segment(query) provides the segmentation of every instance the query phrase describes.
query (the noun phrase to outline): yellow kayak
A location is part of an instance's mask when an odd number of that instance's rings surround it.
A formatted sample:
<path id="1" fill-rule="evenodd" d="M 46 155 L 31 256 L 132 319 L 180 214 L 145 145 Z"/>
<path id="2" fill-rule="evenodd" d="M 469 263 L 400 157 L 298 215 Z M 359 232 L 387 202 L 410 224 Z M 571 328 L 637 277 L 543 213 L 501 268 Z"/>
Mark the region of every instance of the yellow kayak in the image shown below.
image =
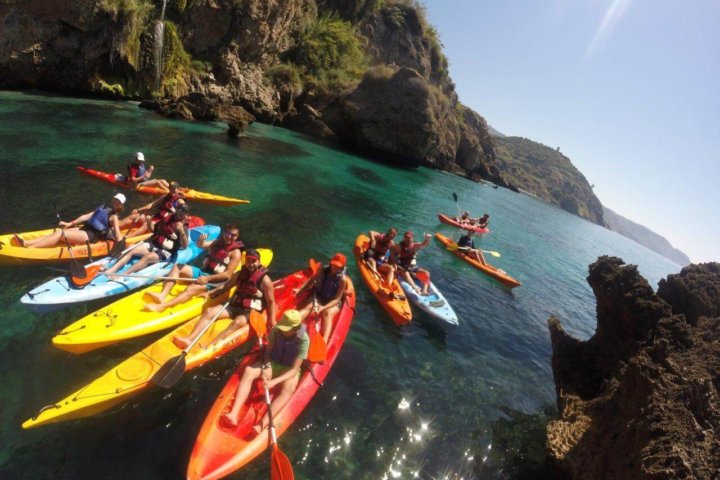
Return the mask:
<path id="1" fill-rule="evenodd" d="M 0 265 L 20 265 L 60 263 L 69 261 L 71 257 L 66 245 L 44 248 L 28 248 L 20 246 L 12 234 L 0 235 Z M 115 242 L 110 240 L 90 244 L 90 255 L 96 259 L 107 256 Z M 24 240 L 32 240 L 53 233 L 55 229 L 39 230 L 17 234 Z M 72 254 L 74 258 L 81 259 L 89 258 L 88 251 L 88 245 L 84 244 L 72 245 Z M 150 232 L 142 235 L 126 237 L 126 243 L 129 246 L 150 237 Z"/>
<path id="2" fill-rule="evenodd" d="M 151 381 L 152 376 L 169 360 L 181 354 L 182 350 L 176 347 L 172 341 L 174 335 L 189 336 L 199 317 L 177 328 L 140 352 L 127 359 L 98 378 L 56 403 L 42 408 L 36 416 L 25 421 L 22 426 L 25 430 L 47 424 L 90 416 L 103 411 L 122 402 L 154 385 Z M 204 349 L 200 346 L 208 343 L 213 339 L 231 323 L 230 319 L 217 320 L 187 354 L 185 372 L 198 367 L 214 359 L 239 346 L 248 339 L 250 329 L 247 325 L 239 329 L 211 349 Z"/>
<path id="3" fill-rule="evenodd" d="M 144 309 L 144 304 L 150 301 L 146 294 L 150 292 L 159 293 L 162 289 L 161 282 L 130 295 L 87 315 L 63 329 L 52 340 L 53 344 L 60 349 L 76 354 L 81 354 L 126 340 L 177 326 L 200 314 L 205 300 L 203 297 L 195 297 L 184 303 L 167 309 L 162 312 L 152 312 Z M 261 264 L 267 268 L 273 259 L 273 251 L 268 249 L 257 249 L 261 257 Z M 166 297 L 166 301 L 170 301 L 185 289 L 189 282 L 178 282 Z M 210 300 L 214 303 L 222 303 L 222 298 Z M 243 265 L 241 260 L 239 268 Z"/>

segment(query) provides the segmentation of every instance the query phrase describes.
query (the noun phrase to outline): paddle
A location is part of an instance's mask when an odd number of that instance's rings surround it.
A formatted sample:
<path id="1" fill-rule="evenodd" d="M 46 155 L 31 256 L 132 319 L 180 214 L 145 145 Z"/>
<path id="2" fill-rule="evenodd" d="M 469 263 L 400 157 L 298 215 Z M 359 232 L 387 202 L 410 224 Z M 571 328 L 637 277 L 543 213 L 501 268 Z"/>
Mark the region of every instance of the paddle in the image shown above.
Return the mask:
<path id="1" fill-rule="evenodd" d="M 318 324 L 321 324 L 321 320 L 319 314 L 319 307 L 315 293 L 313 293 L 313 297 L 315 320 L 315 324 L 311 327 L 310 342 L 307 359 L 313 363 L 319 363 L 324 362 L 327 357 L 327 345 L 324 338 L 318 330 Z"/>
<path id="2" fill-rule="evenodd" d="M 264 315 L 256 310 L 250 310 L 249 321 L 251 327 L 257 334 L 259 341 L 266 332 L 267 330 L 267 323 Z"/>
<path id="3" fill-rule="evenodd" d="M 79 277 L 71 274 L 71 280 L 74 285 L 80 287 L 85 286 L 97 277 L 98 275 L 105 274 L 105 272 L 101 270 L 103 265 L 90 265 L 82 271 L 86 272 L 85 277 Z M 121 252 L 120 257 L 128 253 L 135 248 L 143 244 L 143 242 L 140 242 Z M 128 277 L 136 276 L 125 274 L 115 273 L 114 275 Z M 160 279 L 164 277 L 150 277 L 138 276 L 141 278 L 155 278 Z"/>
<path id="4" fill-rule="evenodd" d="M 135 229 L 128 228 L 125 234 L 120 241 L 116 242 L 108 253 L 108 256 L 115 257 L 119 255 L 126 247 L 126 239 L 131 231 Z"/>
<path id="5" fill-rule="evenodd" d="M 501 257 L 500 253 L 496 251 L 490 251 L 482 249 L 474 249 L 470 247 L 460 247 L 459 245 L 455 244 L 451 244 L 447 246 L 447 250 L 451 251 L 462 250 L 460 251 L 469 250 L 479 250 L 483 252 L 483 253 L 487 253 L 495 257 Z"/>
<path id="6" fill-rule="evenodd" d="M 178 355 L 165 362 L 161 367 L 153 376 L 151 380 L 154 384 L 162 388 L 167 389 L 171 388 L 182 376 L 185 372 L 186 364 L 185 358 L 188 353 L 213 324 L 217 318 L 229 305 L 230 300 L 222 306 L 208 323 L 190 344 Z"/>
<path id="7" fill-rule="evenodd" d="M 430 278 L 428 273 L 423 270 L 419 270 L 415 272 L 414 271 L 415 276 L 423 283 L 428 283 L 430 282 Z"/>
<path id="8" fill-rule="evenodd" d="M 267 406 L 267 410 L 269 422 L 269 440 L 271 444 L 270 461 L 270 476 L 271 480 L 294 480 L 294 474 L 292 466 L 288 458 L 280 449 L 277 444 L 277 440 L 273 418 L 269 390 L 265 386 L 265 401 Z"/>
<path id="9" fill-rule="evenodd" d="M 72 252 L 72 248 L 65 234 L 63 226 L 61 229 L 62 237 L 67 245 L 68 251 L 71 258 L 69 265 L 69 269 L 71 276 L 75 278 L 82 279 L 86 278 L 88 274 L 85 269 L 80 263 L 74 256 Z M 53 202 L 53 205 L 58 221 L 61 221 L 61 219 L 57 208 L 55 202 Z"/>

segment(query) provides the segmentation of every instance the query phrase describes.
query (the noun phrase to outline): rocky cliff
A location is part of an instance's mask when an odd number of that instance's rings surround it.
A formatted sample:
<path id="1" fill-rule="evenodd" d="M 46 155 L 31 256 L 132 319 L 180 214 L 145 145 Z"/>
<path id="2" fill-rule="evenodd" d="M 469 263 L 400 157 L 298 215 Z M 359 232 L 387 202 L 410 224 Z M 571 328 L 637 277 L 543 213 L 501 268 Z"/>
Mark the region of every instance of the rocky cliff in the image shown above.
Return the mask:
<path id="1" fill-rule="evenodd" d="M 208 120 L 223 119 L 239 124 L 250 118 L 281 125 L 309 134 L 337 141 L 361 153 L 404 166 L 425 165 L 507 185 L 495 162 L 494 146 L 484 118 L 459 104 L 436 31 L 426 22 L 423 8 L 413 0 L 79 0 L 61 3 L 51 0 L 1 1 L 0 7 L 0 88 L 38 88 L 63 92 L 96 94 L 117 98 L 154 98 L 161 101 L 149 104 L 168 116 Z"/>
<path id="2" fill-rule="evenodd" d="M 597 298 L 597 330 L 588 341 L 579 341 L 566 333 L 557 318 L 550 318 L 549 325 L 553 350 L 552 362 L 560 418 L 547 426 L 548 454 L 561 479 L 716 479 L 720 470 L 720 294 L 720 264 L 692 265 L 662 281 L 656 294 L 634 266 L 626 265 L 618 258 L 602 257 L 591 266 L 588 280 Z"/>

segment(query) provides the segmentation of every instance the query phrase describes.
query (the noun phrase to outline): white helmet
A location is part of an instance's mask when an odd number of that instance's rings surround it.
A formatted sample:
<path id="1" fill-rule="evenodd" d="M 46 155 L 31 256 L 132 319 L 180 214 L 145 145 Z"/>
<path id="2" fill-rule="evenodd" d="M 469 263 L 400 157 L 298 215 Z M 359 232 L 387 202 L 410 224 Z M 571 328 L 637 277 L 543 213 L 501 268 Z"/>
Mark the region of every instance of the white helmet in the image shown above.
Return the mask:
<path id="1" fill-rule="evenodd" d="M 139 161 L 145 161 L 145 158 L 142 152 L 137 152 L 135 155 L 135 159 Z"/>

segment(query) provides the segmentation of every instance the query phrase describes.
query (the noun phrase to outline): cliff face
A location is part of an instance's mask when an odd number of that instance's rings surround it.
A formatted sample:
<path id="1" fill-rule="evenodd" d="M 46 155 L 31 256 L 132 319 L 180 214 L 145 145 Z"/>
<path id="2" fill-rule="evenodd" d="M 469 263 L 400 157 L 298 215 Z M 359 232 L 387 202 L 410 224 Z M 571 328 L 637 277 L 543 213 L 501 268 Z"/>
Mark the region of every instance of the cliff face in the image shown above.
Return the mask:
<path id="1" fill-rule="evenodd" d="M 603 208 L 588 182 L 567 157 L 557 150 L 521 137 L 494 137 L 498 166 L 507 180 L 516 187 L 572 213 L 604 226 Z"/>
<path id="2" fill-rule="evenodd" d="M 549 456 L 561 478 L 582 479 L 715 479 L 720 469 L 720 327 L 720 264 L 693 265 L 663 281 L 656 295 L 634 266 L 625 266 L 619 258 L 601 257 L 590 269 L 588 280 L 597 298 L 597 331 L 588 341 L 575 340 L 563 330 L 557 318 L 550 318 L 549 323 L 553 352 L 552 361 L 560 418 L 547 426 Z"/>
<path id="3" fill-rule="evenodd" d="M 334 139 L 362 153 L 405 166 L 427 165 L 507 185 L 495 163 L 494 147 L 484 118 L 459 104 L 436 31 L 427 24 L 422 7 L 412 1 L 392 0 L 194 0 L 167 0 L 161 31 L 162 0 L 75 0 L 61 4 L 47 0 L 0 3 L 0 88 L 32 88 L 97 94 L 119 98 L 161 98 L 160 112 L 175 117 L 211 119 L 223 117 L 229 106 L 241 108 L 262 121 L 275 123 L 319 137 Z M 162 40 L 161 63 L 156 58 Z M 241 112 L 233 118 L 246 117 Z"/>

